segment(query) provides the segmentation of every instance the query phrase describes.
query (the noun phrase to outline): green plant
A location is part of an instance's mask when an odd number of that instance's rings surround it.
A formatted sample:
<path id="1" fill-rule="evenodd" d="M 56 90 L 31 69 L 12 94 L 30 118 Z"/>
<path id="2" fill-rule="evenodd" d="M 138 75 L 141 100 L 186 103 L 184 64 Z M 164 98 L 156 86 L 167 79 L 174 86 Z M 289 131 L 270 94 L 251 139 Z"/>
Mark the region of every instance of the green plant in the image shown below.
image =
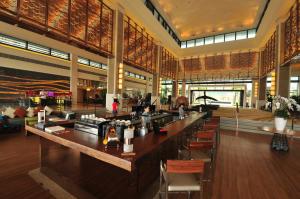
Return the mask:
<path id="1" fill-rule="evenodd" d="M 276 117 L 287 119 L 289 118 L 289 111 L 286 109 L 282 110 L 278 109 L 279 110 L 275 110 L 274 115 Z"/>
<path id="2" fill-rule="evenodd" d="M 297 110 L 298 112 L 300 109 L 300 107 L 295 100 L 295 99 L 290 98 L 290 99 L 285 98 L 280 96 L 276 96 L 273 98 L 273 102 L 272 102 L 275 108 L 274 115 L 276 117 L 285 118 L 283 119 L 288 119 L 291 113 L 292 112 Z"/>

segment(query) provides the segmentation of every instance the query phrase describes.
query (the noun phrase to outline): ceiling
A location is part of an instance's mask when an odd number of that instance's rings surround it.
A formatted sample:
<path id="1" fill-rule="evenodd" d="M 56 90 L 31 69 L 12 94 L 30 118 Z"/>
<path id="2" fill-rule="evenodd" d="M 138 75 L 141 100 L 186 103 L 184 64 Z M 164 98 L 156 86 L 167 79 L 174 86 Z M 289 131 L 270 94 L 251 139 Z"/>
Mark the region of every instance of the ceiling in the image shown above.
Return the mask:
<path id="1" fill-rule="evenodd" d="M 207 36 L 254 28 L 256 28 L 268 0 L 150 0 L 163 16 L 181 40 L 185 40 Z"/>

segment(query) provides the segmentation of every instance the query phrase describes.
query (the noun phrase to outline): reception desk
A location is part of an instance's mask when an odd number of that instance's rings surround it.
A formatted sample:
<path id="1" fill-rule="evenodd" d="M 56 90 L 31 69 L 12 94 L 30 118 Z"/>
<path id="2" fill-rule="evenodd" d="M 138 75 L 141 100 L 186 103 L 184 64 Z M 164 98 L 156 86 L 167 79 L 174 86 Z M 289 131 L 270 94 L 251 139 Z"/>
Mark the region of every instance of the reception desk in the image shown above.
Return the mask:
<path id="1" fill-rule="evenodd" d="M 133 144 L 134 156 L 122 156 L 123 150 L 122 144 L 119 148 L 106 148 L 102 143 L 103 139 L 93 134 L 85 133 L 71 129 L 67 129 L 66 133 L 58 134 L 50 134 L 42 131 L 31 126 L 25 126 L 26 130 L 40 136 L 41 158 L 40 171 L 70 193 L 78 198 L 139 198 L 144 192 L 155 180 L 159 175 L 159 168 L 160 160 L 173 159 L 177 158 L 178 148 L 186 141 L 186 137 L 190 134 L 195 125 L 199 125 L 204 115 L 203 113 L 191 113 L 187 118 L 173 122 L 164 127 L 168 132 L 166 135 L 158 135 L 151 132 L 143 137 L 137 137 L 133 139 Z"/>

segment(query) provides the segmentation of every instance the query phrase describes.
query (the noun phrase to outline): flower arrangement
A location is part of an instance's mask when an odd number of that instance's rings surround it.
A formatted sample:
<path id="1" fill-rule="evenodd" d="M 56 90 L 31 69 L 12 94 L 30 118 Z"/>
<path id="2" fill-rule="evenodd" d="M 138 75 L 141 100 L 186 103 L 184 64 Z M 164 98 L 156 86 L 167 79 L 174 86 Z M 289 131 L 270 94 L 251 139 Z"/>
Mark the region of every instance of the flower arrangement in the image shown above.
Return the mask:
<path id="1" fill-rule="evenodd" d="M 291 114 L 291 112 L 298 111 L 300 111 L 300 107 L 294 99 L 290 98 L 289 99 L 284 97 L 279 96 L 275 96 L 273 99 L 273 102 L 272 102 L 275 108 L 274 115 L 276 117 L 281 118 L 288 119 Z"/>

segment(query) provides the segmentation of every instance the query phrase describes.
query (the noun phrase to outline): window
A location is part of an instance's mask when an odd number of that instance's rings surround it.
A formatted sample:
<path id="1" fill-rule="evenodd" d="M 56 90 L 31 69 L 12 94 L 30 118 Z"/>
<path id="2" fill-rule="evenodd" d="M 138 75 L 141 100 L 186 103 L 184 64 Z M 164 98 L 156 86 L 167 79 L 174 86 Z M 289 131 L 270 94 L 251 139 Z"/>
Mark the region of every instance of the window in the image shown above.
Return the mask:
<path id="1" fill-rule="evenodd" d="M 196 46 L 195 45 L 195 40 L 189 40 L 191 41 L 187 41 L 187 48 L 192 47 Z"/>
<path id="2" fill-rule="evenodd" d="M 93 61 L 86 58 L 80 57 L 78 57 L 78 63 L 86 65 L 97 68 L 106 70 L 107 68 L 107 66 L 106 65 L 99 62 Z"/>
<path id="3" fill-rule="evenodd" d="M 241 32 L 236 32 L 236 40 L 246 39 L 247 37 L 247 31 L 239 31 Z"/>
<path id="4" fill-rule="evenodd" d="M 215 36 L 215 43 L 220 43 L 224 42 L 224 35 L 219 35 Z"/>
<path id="5" fill-rule="evenodd" d="M 196 46 L 199 46 L 204 45 L 204 39 L 202 38 L 200 39 L 196 39 Z"/>
<path id="6" fill-rule="evenodd" d="M 85 58 L 79 57 L 78 58 L 78 63 L 86 65 L 90 65 L 89 62 L 89 60 Z"/>
<path id="7" fill-rule="evenodd" d="M 101 63 L 92 61 L 90 61 L 90 66 L 97 67 L 98 68 L 102 68 L 101 65 Z"/>
<path id="8" fill-rule="evenodd" d="M 187 42 L 181 42 L 181 48 L 186 48 L 186 46 Z"/>
<path id="9" fill-rule="evenodd" d="M 102 69 L 107 70 L 107 65 L 103 64 L 102 65 Z"/>
<path id="10" fill-rule="evenodd" d="M 65 59 L 69 60 L 69 54 L 58 50 L 52 49 L 51 50 L 51 55 L 55 57 L 62 58 L 60 59 Z"/>
<path id="11" fill-rule="evenodd" d="M 256 35 L 256 29 L 250 29 L 252 30 L 248 30 L 248 38 L 254 38 Z"/>
<path id="12" fill-rule="evenodd" d="M 234 41 L 235 39 L 235 33 L 227 33 L 229 34 L 225 34 L 225 39 L 226 43 L 228 41 Z"/>
<path id="13" fill-rule="evenodd" d="M 24 49 L 30 51 L 32 51 L 50 56 L 59 58 L 67 60 L 70 60 L 70 54 L 65 52 L 64 52 L 54 49 L 41 45 L 34 43 L 26 41 L 6 35 L 0 34 L 0 43 L 4 44 L 5 45 L 11 46 Z"/>
<path id="14" fill-rule="evenodd" d="M 214 43 L 214 37 L 206 37 L 205 40 L 205 45 L 212 44 Z"/>
<path id="15" fill-rule="evenodd" d="M 26 41 L 21 40 L 8 36 L 4 35 L 0 35 L 0 43 L 5 44 L 7 45 L 16 47 L 21 48 L 26 48 Z"/>
<path id="16" fill-rule="evenodd" d="M 299 77 L 295 76 L 293 76 L 289 79 L 292 81 L 299 81 Z"/>
<path id="17" fill-rule="evenodd" d="M 40 53 L 49 55 L 50 53 L 50 48 L 45 47 L 37 44 L 32 43 L 28 43 L 28 50 L 29 50 Z"/>

